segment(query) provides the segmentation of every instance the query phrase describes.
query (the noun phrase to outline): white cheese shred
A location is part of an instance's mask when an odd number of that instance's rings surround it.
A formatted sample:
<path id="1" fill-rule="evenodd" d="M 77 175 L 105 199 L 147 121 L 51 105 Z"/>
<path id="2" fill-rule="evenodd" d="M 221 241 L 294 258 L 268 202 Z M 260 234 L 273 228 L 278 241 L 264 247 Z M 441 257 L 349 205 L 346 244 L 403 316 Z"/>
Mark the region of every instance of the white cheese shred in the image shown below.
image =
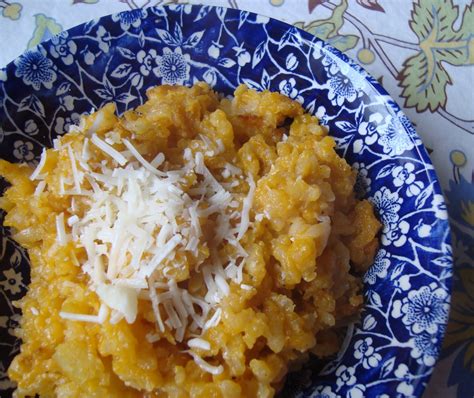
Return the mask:
<path id="1" fill-rule="evenodd" d="M 75 157 L 71 146 L 69 144 L 68 147 L 68 155 L 70 159 L 72 173 L 73 173 L 74 184 L 76 191 L 76 192 L 80 193 L 81 191 L 81 183 L 78 171 Z"/>
<path id="2" fill-rule="evenodd" d="M 192 356 L 196 364 L 204 371 L 213 375 L 218 375 L 222 373 L 224 369 L 222 365 L 215 366 L 210 364 L 203 359 L 198 355 L 195 353 L 191 351 L 187 352 Z"/>
<path id="3" fill-rule="evenodd" d="M 194 348 L 203 350 L 207 351 L 210 350 L 211 347 L 209 342 L 201 338 L 193 338 L 189 340 L 188 339 L 187 344 L 189 348 Z"/>
<path id="4" fill-rule="evenodd" d="M 248 179 L 249 189 L 248 195 L 246 197 L 243 202 L 243 205 L 241 218 L 241 222 L 239 226 L 239 230 L 237 238 L 239 240 L 244 236 L 248 229 L 249 225 L 249 214 L 254 194 L 256 188 L 255 183 L 251 175 Z"/>
<path id="5" fill-rule="evenodd" d="M 85 137 L 84 140 L 81 156 L 81 160 L 84 162 L 86 162 L 90 159 L 89 144 L 89 138 Z"/>
<path id="6" fill-rule="evenodd" d="M 61 145 L 60 138 L 57 138 L 53 139 L 53 148 L 56 152 L 57 151 L 61 149 Z"/>
<path id="7" fill-rule="evenodd" d="M 102 323 L 98 316 L 97 315 L 93 315 L 81 314 L 66 312 L 61 311 L 60 313 L 59 311 L 59 316 L 64 319 L 76 321 L 80 321 L 94 323 Z"/>
<path id="8" fill-rule="evenodd" d="M 29 178 L 33 181 L 39 177 L 42 170 L 45 165 L 47 156 L 46 148 L 44 146 L 43 148 L 40 160 L 37 166 Z"/>
<path id="9" fill-rule="evenodd" d="M 165 158 L 165 157 L 163 153 L 158 153 L 156 156 L 150 163 L 153 168 L 157 168 L 164 162 Z"/>
<path id="10" fill-rule="evenodd" d="M 152 308 L 155 316 L 156 321 L 159 327 L 161 333 L 164 333 L 165 329 L 164 326 L 159 309 L 159 302 L 157 294 L 152 282 L 151 282 L 149 278 L 148 283 L 148 289 L 150 299 L 152 304 Z"/>
<path id="11" fill-rule="evenodd" d="M 43 180 L 41 180 L 38 184 L 36 188 L 35 187 L 34 196 L 36 197 L 40 195 L 44 190 L 46 186 L 46 182 Z"/>
<path id="12" fill-rule="evenodd" d="M 214 314 L 206 323 L 203 328 L 205 330 L 212 328 L 218 325 L 220 321 L 221 317 L 221 312 L 222 312 L 221 308 L 218 308 Z"/>
<path id="13" fill-rule="evenodd" d="M 73 226 L 75 224 L 80 220 L 78 216 L 76 215 L 74 215 L 72 216 L 67 219 L 67 223 L 69 226 Z"/>
<path id="14" fill-rule="evenodd" d="M 95 134 L 93 134 L 91 138 L 91 142 L 105 153 L 116 161 L 120 166 L 124 166 L 127 162 L 127 160 L 121 153 L 116 150 L 111 146 L 101 139 Z"/>
<path id="15" fill-rule="evenodd" d="M 157 333 L 148 333 L 145 337 L 150 344 L 154 343 L 160 340 L 161 339 L 161 335 Z"/>
<path id="16" fill-rule="evenodd" d="M 56 221 L 57 241 L 58 243 L 63 246 L 67 243 L 67 234 L 65 229 L 64 220 L 64 213 L 60 213 L 60 214 L 56 216 Z"/>
<path id="17" fill-rule="evenodd" d="M 155 174 L 162 176 L 166 174 L 161 172 L 154 167 L 147 161 L 141 155 L 138 151 L 128 140 L 124 139 L 123 138 L 123 143 L 138 161 L 142 164 L 144 168 Z"/>

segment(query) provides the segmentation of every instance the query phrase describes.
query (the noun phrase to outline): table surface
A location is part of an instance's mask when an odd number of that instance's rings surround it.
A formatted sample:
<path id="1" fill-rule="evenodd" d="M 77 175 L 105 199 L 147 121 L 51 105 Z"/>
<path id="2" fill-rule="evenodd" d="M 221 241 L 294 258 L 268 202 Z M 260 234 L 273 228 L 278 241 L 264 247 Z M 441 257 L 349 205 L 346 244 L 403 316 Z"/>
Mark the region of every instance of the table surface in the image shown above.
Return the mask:
<path id="1" fill-rule="evenodd" d="M 411 119 L 429 152 L 438 174 L 447 200 L 453 234 L 454 272 L 453 294 L 450 321 L 441 356 L 424 397 L 473 397 L 474 391 L 474 149 L 474 16 L 474 7 L 471 0 L 211 0 L 192 1 L 186 3 L 218 5 L 257 12 L 298 26 L 326 40 L 361 64 L 380 82 Z M 96 17 L 133 8 L 166 4 L 172 1 L 149 0 L 0 0 L 0 67 L 5 65 L 26 50 L 59 32 Z M 6 378 L 2 372 L 0 382 Z"/>

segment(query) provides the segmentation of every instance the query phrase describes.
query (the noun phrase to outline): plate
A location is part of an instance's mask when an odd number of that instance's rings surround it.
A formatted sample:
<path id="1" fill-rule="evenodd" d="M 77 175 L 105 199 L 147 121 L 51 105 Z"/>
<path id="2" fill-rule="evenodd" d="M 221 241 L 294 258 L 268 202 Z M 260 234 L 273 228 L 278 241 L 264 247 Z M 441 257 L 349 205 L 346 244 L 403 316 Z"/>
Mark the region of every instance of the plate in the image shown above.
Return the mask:
<path id="1" fill-rule="evenodd" d="M 278 91 L 302 103 L 306 110 L 318 116 L 336 140 L 339 153 L 358 171 L 357 192 L 372 202 L 383 225 L 380 248 L 373 265 L 364 277 L 365 306 L 360 321 L 349 326 L 343 346 L 337 356 L 322 367 L 312 363 L 290 377 L 283 395 L 303 397 L 365 397 L 421 396 L 438 357 L 448 318 L 452 269 L 450 235 L 445 204 L 436 175 L 427 153 L 409 120 L 375 79 L 343 54 L 313 36 L 290 25 L 245 11 L 207 6 L 176 5 L 135 10 L 101 18 L 73 28 L 26 52 L 0 71 L 0 156 L 10 161 L 37 164 L 42 146 L 51 146 L 56 135 L 61 134 L 83 114 L 114 100 L 120 113 L 144 102 L 146 88 L 159 84 L 190 84 L 204 80 L 223 95 L 230 95 L 238 84 L 245 83 L 253 89 Z M 21 343 L 11 335 L 20 317 L 11 303 L 23 295 L 28 284 L 29 267 L 27 254 L 10 236 L 10 232 L 1 226 L 0 307 L 0 386 L 4 397 L 12 386 L 4 372 Z"/>

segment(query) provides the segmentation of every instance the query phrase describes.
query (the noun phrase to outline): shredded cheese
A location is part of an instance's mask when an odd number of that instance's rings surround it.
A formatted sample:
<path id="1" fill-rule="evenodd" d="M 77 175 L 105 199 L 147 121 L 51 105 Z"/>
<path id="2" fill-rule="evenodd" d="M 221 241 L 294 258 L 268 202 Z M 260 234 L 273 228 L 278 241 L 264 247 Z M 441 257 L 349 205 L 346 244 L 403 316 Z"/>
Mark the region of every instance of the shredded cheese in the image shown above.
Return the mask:
<path id="1" fill-rule="evenodd" d="M 195 353 L 191 351 L 189 351 L 189 353 L 193 358 L 197 365 L 203 370 L 209 373 L 214 375 L 218 375 L 222 373 L 223 371 L 223 367 L 222 365 L 214 366 L 210 364 L 203 359 L 198 355 Z"/>
<path id="2" fill-rule="evenodd" d="M 220 321 L 221 316 L 221 312 L 222 312 L 221 308 L 218 308 L 214 314 L 206 323 L 203 328 L 205 330 L 212 328 L 218 325 Z"/>
<path id="3" fill-rule="evenodd" d="M 57 138 L 53 139 L 53 146 L 54 150 L 59 150 L 61 149 L 61 145 L 60 138 Z"/>
<path id="4" fill-rule="evenodd" d="M 84 162 L 86 162 L 90 159 L 89 144 L 89 138 L 85 137 L 84 139 L 81 156 L 81 160 Z"/>
<path id="5" fill-rule="evenodd" d="M 148 341 L 157 341 L 168 331 L 172 332 L 177 342 L 185 341 L 197 365 L 211 374 L 220 374 L 223 370 L 222 366 L 212 366 L 192 350 L 210 351 L 210 343 L 201 337 L 207 330 L 218 325 L 222 317 L 221 300 L 229 294 L 231 283 L 241 284 L 244 263 L 247 254 L 240 241 L 251 226 L 250 211 L 255 189 L 253 178 L 247 177 L 249 190 L 246 196 L 228 191 L 236 184 L 220 183 L 205 164 L 205 153 L 197 152 L 193 154 L 189 148 L 184 151 L 185 165 L 178 169 L 165 171 L 157 169 L 165 163 L 165 157 L 161 152 L 150 162 L 142 156 L 130 141 L 109 134 L 105 140 L 96 135 L 98 116 L 83 143 L 82 150 L 78 158 L 70 144 L 67 148 L 73 179 L 60 177 L 60 193 L 71 197 L 70 213 L 65 223 L 64 212 L 56 217 L 57 242 L 62 245 L 66 244 L 70 235 L 78 247 L 83 247 L 87 254 L 87 261 L 81 265 L 76 258 L 74 263 L 90 276 L 91 286 L 101 300 L 101 306 L 98 315 L 80 314 L 61 312 L 60 317 L 70 320 L 101 323 L 108 319 L 113 324 L 123 319 L 130 324 L 137 318 L 138 300 L 150 300 L 156 323 L 156 332 L 147 336 Z M 203 264 L 199 263 L 194 271 L 202 273 L 206 289 L 205 295 L 192 294 L 172 277 L 179 268 L 179 253 L 186 252 L 198 259 L 200 244 L 210 245 L 211 258 Z M 88 147 L 89 141 L 116 162 L 116 167 L 106 161 L 90 163 L 93 156 Z M 209 241 L 204 235 L 201 225 L 207 217 L 216 217 L 215 232 Z M 235 247 L 235 253 L 223 259 L 217 254 L 224 241 Z M 242 177 L 241 170 L 227 163 L 224 175 Z M 208 151 L 223 151 L 223 143 L 214 148 L 212 142 L 201 137 Z M 191 172 L 199 176 L 190 187 L 186 185 L 186 178 Z M 128 150 L 120 152 L 116 149 L 115 144 L 124 146 Z M 41 192 L 44 188 L 41 180 L 36 191 Z M 241 285 L 242 289 L 249 290 L 251 286 Z M 77 205 L 75 198 L 80 198 L 81 206 Z"/>
<path id="6" fill-rule="evenodd" d="M 80 176 L 77 168 L 76 159 L 72 149 L 70 145 L 68 145 L 68 155 L 70 159 L 71 167 L 71 169 L 73 173 L 74 185 L 77 193 L 81 193 L 81 182 L 82 176 Z"/>
<path id="7" fill-rule="evenodd" d="M 157 168 L 164 162 L 165 158 L 166 157 L 162 154 L 164 153 L 158 153 L 156 156 L 150 163 L 153 168 Z"/>
<path id="8" fill-rule="evenodd" d="M 56 224 L 57 238 L 57 242 L 61 245 L 65 245 L 67 242 L 67 236 L 64 223 L 64 213 L 60 213 L 60 214 L 56 216 Z"/>
<path id="9" fill-rule="evenodd" d="M 161 339 L 161 335 L 157 333 L 148 333 L 145 337 L 149 343 L 154 343 L 160 340 Z"/>
<path id="10" fill-rule="evenodd" d="M 201 338 L 193 338 L 187 341 L 187 343 L 189 348 L 195 348 L 207 351 L 208 349 L 209 351 L 211 347 L 209 342 Z"/>
<path id="11" fill-rule="evenodd" d="M 153 311 L 154 311 L 155 318 L 161 332 L 163 334 L 165 330 L 164 326 L 159 309 L 159 301 L 158 296 L 152 282 L 151 283 L 149 278 L 148 283 L 148 290 L 150 299 L 151 299 Z"/>
<path id="12" fill-rule="evenodd" d="M 154 174 L 161 176 L 165 176 L 166 174 L 161 172 L 154 167 L 147 161 L 144 159 L 138 151 L 128 140 L 124 139 L 123 142 L 124 144 L 132 154 L 144 167 L 146 169 Z"/>
<path id="13" fill-rule="evenodd" d="M 38 184 L 36 188 L 35 187 L 34 196 L 36 197 L 40 195 L 44 190 L 46 186 L 46 182 L 43 180 L 41 180 Z"/>
<path id="14" fill-rule="evenodd" d="M 70 227 L 71 226 L 75 224 L 80 220 L 78 216 L 76 215 L 74 215 L 72 216 L 67 219 L 67 223 Z"/>
<path id="15" fill-rule="evenodd" d="M 59 316 L 64 319 L 79 321 L 94 323 L 103 323 L 102 319 L 97 315 L 90 315 L 80 314 L 65 312 L 61 311 L 60 313 L 59 311 Z"/>
<path id="16" fill-rule="evenodd" d="M 237 240 L 241 239 L 247 231 L 249 226 L 249 213 L 253 199 L 254 194 L 256 187 L 252 177 L 251 176 L 248 178 L 249 190 L 247 197 L 244 199 L 242 211 L 241 220 L 238 233 Z"/>
<path id="17" fill-rule="evenodd" d="M 40 161 L 38 164 L 38 165 L 30 176 L 30 180 L 32 180 L 32 181 L 38 178 L 46 162 L 47 153 L 45 148 L 44 146 L 42 152 L 41 156 Z"/>
<path id="18" fill-rule="evenodd" d="M 115 160 L 118 164 L 122 166 L 126 164 L 127 160 L 121 153 L 116 150 L 111 146 L 101 139 L 95 134 L 93 134 L 91 140 L 91 142 L 105 153 Z"/>

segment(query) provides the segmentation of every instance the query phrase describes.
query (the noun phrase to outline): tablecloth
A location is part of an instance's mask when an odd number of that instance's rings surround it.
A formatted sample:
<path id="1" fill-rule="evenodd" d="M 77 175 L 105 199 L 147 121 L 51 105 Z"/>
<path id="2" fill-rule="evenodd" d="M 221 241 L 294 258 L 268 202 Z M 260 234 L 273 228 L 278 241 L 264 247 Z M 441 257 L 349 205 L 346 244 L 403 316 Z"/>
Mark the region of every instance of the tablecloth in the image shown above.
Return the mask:
<path id="1" fill-rule="evenodd" d="M 385 88 L 404 110 L 414 124 L 429 152 L 436 169 L 446 196 L 453 234 L 454 273 L 453 292 L 450 320 L 441 356 L 424 397 L 474 397 L 474 65 L 474 5 L 471 0 L 211 0 L 196 1 L 191 0 L 191 4 L 218 5 L 252 11 L 285 21 L 308 31 L 325 40 L 346 53 L 365 67 Z M 184 1 L 137 0 L 0 0 L 0 67 L 5 65 L 26 50 L 59 32 L 96 17 L 133 8 L 159 5 Z"/>

